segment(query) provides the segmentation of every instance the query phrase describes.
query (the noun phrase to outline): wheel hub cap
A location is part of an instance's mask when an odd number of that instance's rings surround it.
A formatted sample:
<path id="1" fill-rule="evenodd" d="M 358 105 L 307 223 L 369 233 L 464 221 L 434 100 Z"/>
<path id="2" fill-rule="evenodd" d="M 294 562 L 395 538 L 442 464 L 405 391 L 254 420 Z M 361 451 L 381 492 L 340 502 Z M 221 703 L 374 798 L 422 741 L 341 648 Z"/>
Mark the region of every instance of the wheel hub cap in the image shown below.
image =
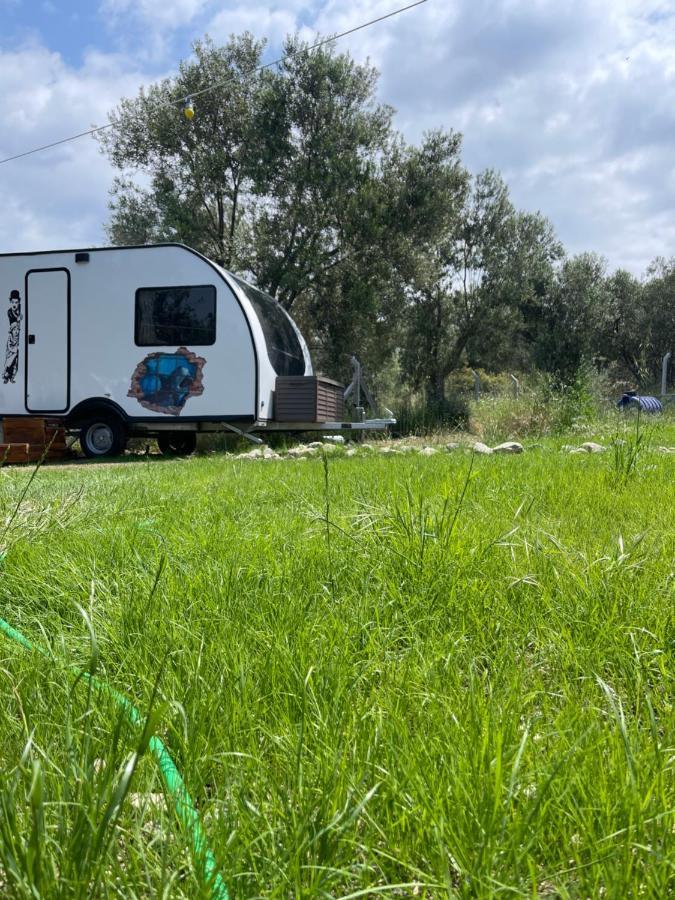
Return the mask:
<path id="1" fill-rule="evenodd" d="M 103 454 L 109 451 L 113 444 L 113 436 L 112 429 L 107 425 L 103 424 L 99 424 L 91 427 L 88 432 L 87 439 L 89 444 L 95 452 Z"/>

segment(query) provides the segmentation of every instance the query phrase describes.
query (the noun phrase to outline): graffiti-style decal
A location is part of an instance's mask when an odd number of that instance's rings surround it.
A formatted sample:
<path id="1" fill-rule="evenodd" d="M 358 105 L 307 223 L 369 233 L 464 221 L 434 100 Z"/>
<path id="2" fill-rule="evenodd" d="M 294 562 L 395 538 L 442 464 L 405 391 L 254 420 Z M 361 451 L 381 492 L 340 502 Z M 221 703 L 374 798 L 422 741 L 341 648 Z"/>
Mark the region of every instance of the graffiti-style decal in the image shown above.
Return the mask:
<path id="1" fill-rule="evenodd" d="M 206 360 L 196 355 L 183 346 L 172 353 L 155 352 L 148 355 L 137 366 L 133 374 L 128 396 L 135 397 L 145 409 L 170 415 L 179 415 L 189 397 L 200 396 L 203 392 L 203 370 Z"/>
<path id="2" fill-rule="evenodd" d="M 7 311 L 9 322 L 8 336 L 6 347 L 5 367 L 3 375 L 3 382 L 6 384 L 10 382 L 15 384 L 15 378 L 18 370 L 19 354 L 20 325 L 22 318 L 20 294 L 18 290 L 11 290 L 9 300 L 9 307 Z"/>

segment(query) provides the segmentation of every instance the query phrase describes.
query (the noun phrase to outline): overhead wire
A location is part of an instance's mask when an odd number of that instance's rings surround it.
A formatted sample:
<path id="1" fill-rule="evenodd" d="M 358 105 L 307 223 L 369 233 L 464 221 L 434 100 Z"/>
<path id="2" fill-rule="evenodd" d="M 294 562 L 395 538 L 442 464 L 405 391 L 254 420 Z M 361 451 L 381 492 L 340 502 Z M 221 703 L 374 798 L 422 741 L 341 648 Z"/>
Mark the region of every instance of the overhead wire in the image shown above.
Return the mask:
<path id="1" fill-rule="evenodd" d="M 311 45 L 292 51 L 272 61 L 256 66 L 247 73 L 249 77 L 259 72 L 282 64 L 287 60 L 304 53 L 308 53 L 321 47 L 334 42 L 424 4 L 429 0 L 414 0 L 416 1 L 329 37 L 324 38 Z M 43 145 L 13 155 L 0 160 L 1 165 L 45 151 L 79 139 L 83 137 L 94 135 L 114 127 L 115 122 L 109 122 L 104 125 L 95 127 Z M 205 88 L 190 93 L 189 98 L 193 99 L 223 87 L 235 80 L 233 76 L 213 83 Z M 188 99 L 185 95 L 151 106 L 151 111 L 159 110 L 183 103 Z"/>

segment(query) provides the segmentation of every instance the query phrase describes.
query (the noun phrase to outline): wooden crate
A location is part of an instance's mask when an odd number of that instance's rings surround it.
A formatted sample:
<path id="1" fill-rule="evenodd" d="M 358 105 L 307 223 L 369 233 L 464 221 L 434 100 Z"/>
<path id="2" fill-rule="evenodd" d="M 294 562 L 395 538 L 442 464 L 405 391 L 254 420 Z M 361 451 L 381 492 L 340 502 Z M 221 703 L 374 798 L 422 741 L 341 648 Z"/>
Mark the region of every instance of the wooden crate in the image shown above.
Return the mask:
<path id="1" fill-rule="evenodd" d="M 274 407 L 274 420 L 279 422 L 314 423 L 340 421 L 344 415 L 343 385 L 336 381 L 320 376 L 279 376 L 276 380 Z"/>

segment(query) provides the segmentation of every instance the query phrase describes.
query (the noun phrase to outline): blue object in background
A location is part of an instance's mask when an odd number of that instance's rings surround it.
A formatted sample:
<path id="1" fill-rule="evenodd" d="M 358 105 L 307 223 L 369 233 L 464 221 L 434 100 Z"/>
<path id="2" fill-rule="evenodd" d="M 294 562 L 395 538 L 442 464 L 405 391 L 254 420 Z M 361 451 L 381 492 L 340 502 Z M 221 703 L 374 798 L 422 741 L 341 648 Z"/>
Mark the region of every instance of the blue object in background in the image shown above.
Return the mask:
<path id="1" fill-rule="evenodd" d="M 663 411 L 663 405 L 658 399 L 652 396 L 638 396 L 635 391 L 624 392 L 617 404 L 618 408 L 625 409 L 632 406 L 636 407 L 645 412 L 650 413 L 659 413 Z"/>

